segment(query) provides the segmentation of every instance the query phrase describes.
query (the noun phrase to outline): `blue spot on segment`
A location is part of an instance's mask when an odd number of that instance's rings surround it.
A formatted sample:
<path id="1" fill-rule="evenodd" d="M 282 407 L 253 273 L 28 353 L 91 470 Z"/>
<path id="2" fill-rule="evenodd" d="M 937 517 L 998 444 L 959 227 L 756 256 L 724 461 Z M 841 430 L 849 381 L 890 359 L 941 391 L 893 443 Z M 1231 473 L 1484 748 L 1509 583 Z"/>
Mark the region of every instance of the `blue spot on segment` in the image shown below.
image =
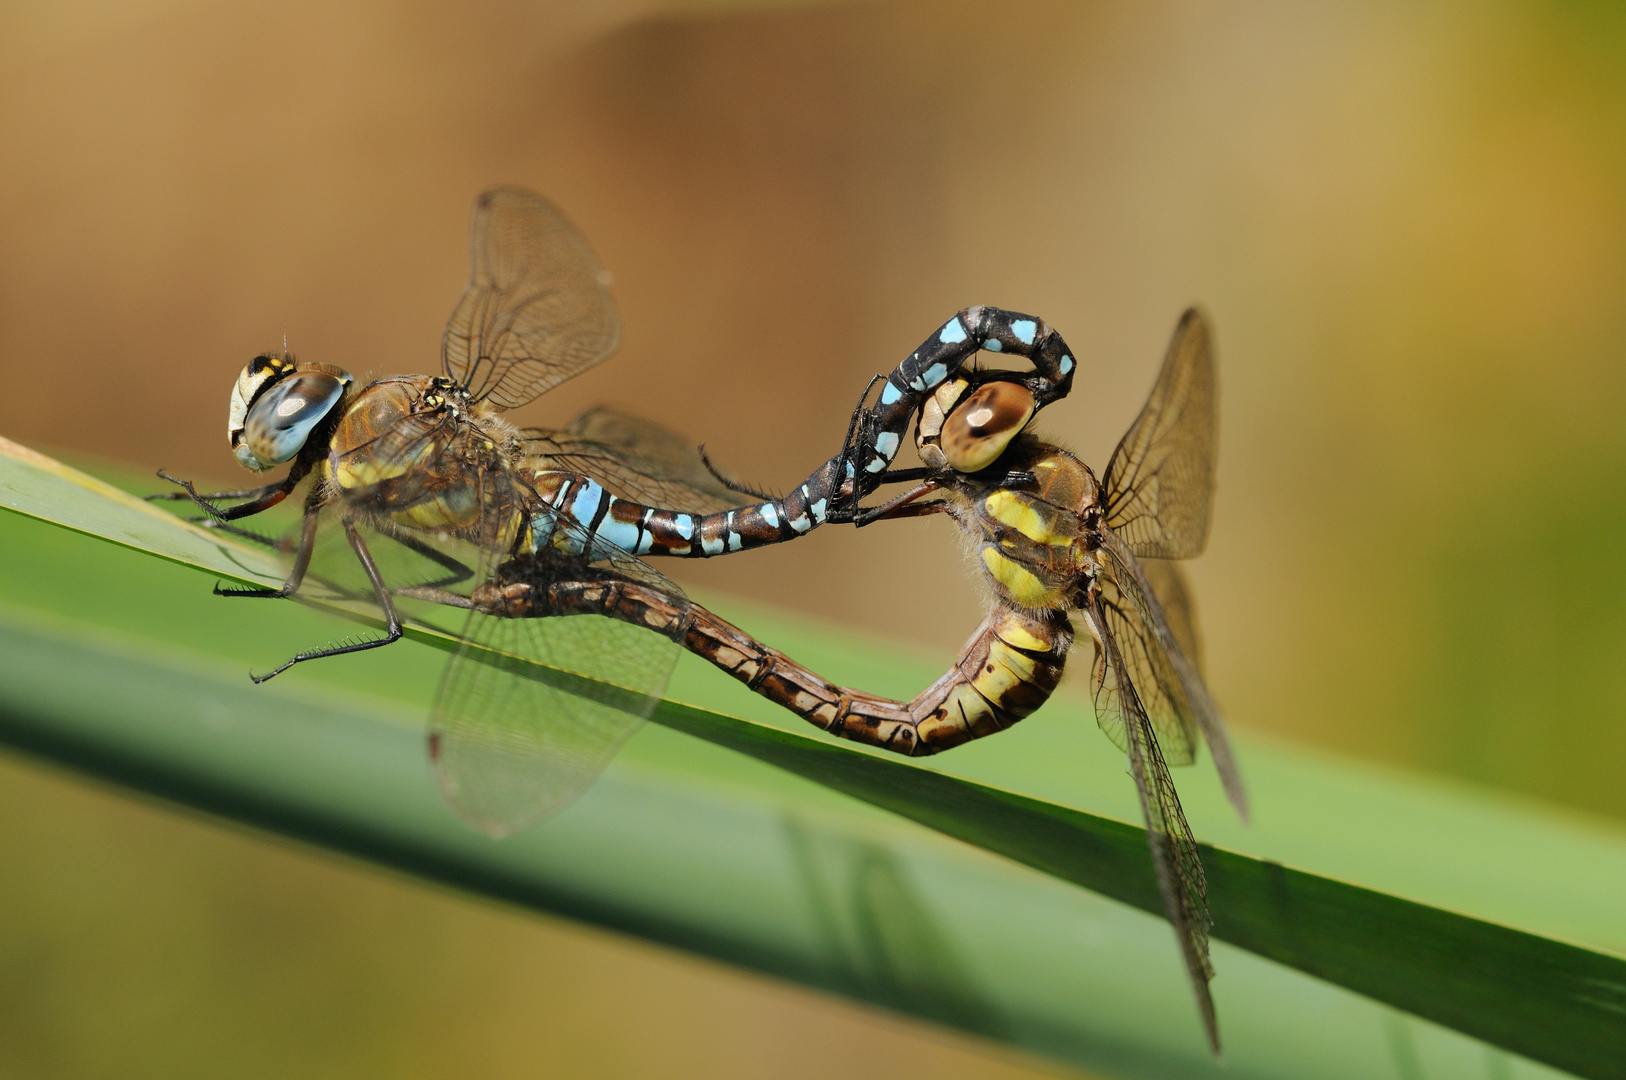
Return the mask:
<path id="1" fill-rule="evenodd" d="M 855 475 L 855 470 L 851 461 L 846 462 L 846 477 L 851 480 Z"/>
<path id="2" fill-rule="evenodd" d="M 653 550 L 654 544 L 654 537 L 652 533 L 645 531 L 640 540 L 637 549 L 634 553 L 640 555 L 648 554 Z"/>
<path id="3" fill-rule="evenodd" d="M 870 473 L 878 473 L 884 470 L 888 463 L 886 459 L 879 457 L 875 457 L 866 467 L 866 471 Z"/>
<path id="4" fill-rule="evenodd" d="M 882 405 L 890 405 L 895 403 L 902 398 L 902 392 L 894 385 L 889 380 L 884 387 L 879 400 Z"/>
<path id="5" fill-rule="evenodd" d="M 806 512 L 790 520 L 789 524 L 792 530 L 798 534 L 804 534 L 809 531 L 813 527 L 813 523 Z"/>
<path id="6" fill-rule="evenodd" d="M 955 344 L 967 340 L 967 333 L 957 317 L 948 322 L 941 330 L 938 336 L 941 343 L 948 344 Z"/>
<path id="7" fill-rule="evenodd" d="M 884 432 L 876 437 L 875 446 L 877 452 L 889 460 L 895 457 L 899 446 L 899 434 L 892 432 Z"/>
<path id="8" fill-rule="evenodd" d="M 739 533 L 731 532 L 728 537 L 728 551 L 735 552 L 741 550 L 742 544 L 742 539 Z"/>
<path id="9" fill-rule="evenodd" d="M 826 499 L 820 499 L 809 507 L 814 521 L 821 524 L 825 521 L 826 517 L 828 503 Z"/>
<path id="10" fill-rule="evenodd" d="M 1074 366 L 1074 360 L 1070 355 L 1064 354 L 1060 362 L 1059 369 L 1062 375 L 1064 376 L 1071 372 Z"/>
<path id="11" fill-rule="evenodd" d="M 772 528 L 779 528 L 779 520 L 777 510 L 773 504 L 764 504 L 759 508 L 759 512 L 763 518 Z"/>
<path id="12" fill-rule="evenodd" d="M 599 538 L 626 552 L 634 551 L 640 544 L 642 530 L 635 524 L 606 517 L 598 531 Z"/>
<path id="13" fill-rule="evenodd" d="M 695 518 L 688 514 L 677 514 L 672 517 L 672 527 L 684 541 L 691 541 L 695 527 Z"/>
<path id="14" fill-rule="evenodd" d="M 708 556 L 721 554 L 725 548 L 721 538 L 709 538 L 703 537 L 701 544 L 703 554 Z"/>
<path id="15" fill-rule="evenodd" d="M 570 512 L 572 517 L 584 527 L 589 527 L 597 516 L 605 498 L 605 492 L 599 485 L 589 479 L 582 481 L 579 492 L 571 503 Z"/>
<path id="16" fill-rule="evenodd" d="M 1036 334 L 1036 323 L 1031 320 L 1016 320 L 1011 325 L 1012 334 L 1026 344 L 1032 345 Z"/>
<path id="17" fill-rule="evenodd" d="M 994 352 L 1003 352 L 1003 344 L 997 339 L 990 339 L 985 341 L 982 347 L 987 351 Z"/>
<path id="18" fill-rule="evenodd" d="M 945 380 L 948 375 L 948 367 L 941 363 L 933 364 L 922 376 L 921 380 L 924 384 L 924 388 L 934 388 Z"/>
<path id="19" fill-rule="evenodd" d="M 641 530 L 636 525 L 606 517 L 597 531 L 598 538 L 615 546 L 624 551 L 631 551 L 637 546 Z"/>

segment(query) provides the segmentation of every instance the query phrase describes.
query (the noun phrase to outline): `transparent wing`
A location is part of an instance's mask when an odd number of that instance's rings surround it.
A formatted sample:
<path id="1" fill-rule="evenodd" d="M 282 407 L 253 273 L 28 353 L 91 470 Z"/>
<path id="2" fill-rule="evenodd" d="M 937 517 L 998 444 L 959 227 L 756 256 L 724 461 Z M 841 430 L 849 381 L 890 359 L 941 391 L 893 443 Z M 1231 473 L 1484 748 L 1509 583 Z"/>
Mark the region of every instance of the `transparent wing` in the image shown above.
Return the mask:
<path id="1" fill-rule="evenodd" d="M 1219 1052 L 1217 1022 L 1208 984 L 1213 975 L 1208 946 L 1208 932 L 1212 921 L 1206 904 L 1206 880 L 1197 844 L 1186 820 L 1156 734 L 1141 701 L 1140 686 L 1119 649 L 1112 621 L 1094 597 L 1087 600 L 1086 614 L 1097 642 L 1095 697 L 1098 713 L 1114 712 L 1124 736 L 1129 771 L 1135 783 L 1148 829 L 1148 842 L 1167 917 L 1174 928 L 1211 1047 Z"/>
<path id="2" fill-rule="evenodd" d="M 595 614 L 526 619 L 504 618 L 471 611 L 460 648 L 447 664 L 431 710 L 430 755 L 443 793 L 462 819 L 488 835 L 505 836 L 555 814 L 587 789 L 657 706 L 682 649 L 673 640 L 643 628 Z M 658 589 L 677 605 L 687 604 L 681 588 L 638 559 L 591 537 L 572 522 L 550 516 L 539 500 L 532 508 L 543 517 L 540 530 L 552 528 L 569 540 L 564 546 L 593 555 L 530 562 L 533 584 L 544 585 L 550 580 L 620 578 Z"/>
<path id="3" fill-rule="evenodd" d="M 458 425 L 449 415 L 437 411 L 402 415 L 371 440 L 351 447 L 334 458 L 334 467 L 355 476 L 357 483 L 368 487 L 385 482 L 391 482 L 391 497 L 399 504 L 412 497 L 409 489 L 425 484 L 433 474 L 428 468 L 444 457 L 448 442 L 456 437 Z"/>
<path id="4" fill-rule="evenodd" d="M 1157 686 L 1138 681 L 1147 710 L 1161 735 L 1170 729 L 1163 710 L 1173 708 L 1184 736 L 1183 743 L 1168 743 L 1169 762 L 1184 765 L 1193 759 L 1197 730 L 1206 741 L 1225 792 L 1244 822 L 1249 818 L 1247 798 L 1229 741 L 1226 725 L 1202 678 L 1193 607 L 1182 572 L 1166 560 L 1139 560 L 1113 531 L 1104 528 L 1101 533 L 1108 572 L 1100 579 L 1103 602 L 1130 627 L 1122 636 L 1124 656 L 1133 671 L 1137 663 L 1136 652 L 1142 648 L 1152 656 L 1146 666 Z"/>
<path id="5" fill-rule="evenodd" d="M 1140 560 L 1141 570 L 1160 604 L 1169 629 L 1182 651 L 1200 675 L 1202 671 L 1201 646 L 1196 627 L 1195 609 L 1184 573 L 1178 564 L 1167 560 L 1147 558 Z"/>
<path id="6" fill-rule="evenodd" d="M 591 785 L 657 706 L 681 649 L 668 638 L 601 616 L 588 615 L 543 619 L 506 619 L 471 611 L 462 646 L 447 664 L 431 713 L 430 756 L 443 793 L 459 816 L 478 830 L 500 838 L 543 820 L 570 804 Z"/>
<path id="7" fill-rule="evenodd" d="M 446 374 L 469 389 L 473 397 L 509 410 L 607 358 L 619 342 L 620 320 L 596 257 L 585 239 L 550 201 L 522 189 L 501 186 L 483 193 L 476 202 L 471 231 L 472 276 L 445 329 L 442 360 Z"/>
<path id="8" fill-rule="evenodd" d="M 1170 559 L 1190 558 L 1200 554 L 1207 540 L 1214 483 L 1216 427 L 1216 389 L 1210 330 L 1202 313 L 1194 308 L 1185 312 L 1176 328 L 1158 378 L 1144 408 L 1111 456 L 1103 481 L 1105 520 L 1137 556 Z"/>
<path id="9" fill-rule="evenodd" d="M 681 437 L 652 422 L 605 408 L 595 408 L 574 419 L 561 430 L 526 429 L 522 432 L 527 467 L 575 472 L 595 478 L 613 494 L 636 503 L 687 513 L 705 514 L 740 506 L 744 497 L 725 486 L 706 466 L 695 447 Z"/>
<path id="10" fill-rule="evenodd" d="M 1133 577 L 1115 571 L 1101 576 L 1097 588 L 1102 621 L 1115 642 L 1123 670 L 1135 688 L 1139 709 L 1159 740 L 1163 759 L 1168 765 L 1190 765 L 1195 759 L 1199 727 L 1178 673 L 1151 624 L 1148 607 Z M 1116 746 L 1128 751 L 1130 734 L 1120 694 L 1098 695 L 1096 702 L 1098 723 Z M 1104 656 L 1102 644 L 1097 644 L 1098 683 Z"/>

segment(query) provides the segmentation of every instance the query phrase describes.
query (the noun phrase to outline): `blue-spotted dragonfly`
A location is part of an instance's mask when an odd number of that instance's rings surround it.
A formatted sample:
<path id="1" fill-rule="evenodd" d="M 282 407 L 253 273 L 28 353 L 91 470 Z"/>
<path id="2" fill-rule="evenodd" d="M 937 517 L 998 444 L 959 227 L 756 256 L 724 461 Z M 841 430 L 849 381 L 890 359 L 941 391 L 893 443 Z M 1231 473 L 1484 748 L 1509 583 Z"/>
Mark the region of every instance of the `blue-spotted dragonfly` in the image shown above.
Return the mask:
<path id="1" fill-rule="evenodd" d="M 395 597 L 489 578 L 496 563 L 521 557 L 566 579 L 615 578 L 639 582 L 681 601 L 682 591 L 635 556 L 707 557 L 801 536 L 827 520 L 839 520 L 880 484 L 916 411 L 979 350 L 1031 356 L 1034 370 L 1022 376 L 1036 408 L 1067 394 L 1075 364 L 1063 341 L 1038 319 L 990 308 L 971 308 L 948 321 L 887 378 L 876 403 L 856 410 L 843 449 L 785 497 L 743 504 L 682 441 L 655 427 L 600 410 L 559 431 L 516 430 L 501 415 L 606 359 L 619 341 L 620 321 L 592 247 L 552 203 L 526 190 L 497 187 L 477 199 L 471 230 L 472 276 L 442 336 L 442 375 L 391 376 L 360 386 L 340 367 L 297 362 L 286 352 L 257 356 L 241 371 L 230 397 L 229 437 L 238 462 L 258 473 L 287 464 L 284 478 L 257 488 L 204 494 L 164 473 L 221 529 L 274 507 L 309 480 L 289 576 L 279 588 L 216 589 L 229 597 L 290 597 L 303 587 L 321 536 L 341 532 L 384 619 L 385 633 L 299 653 L 255 681 L 269 679 L 298 663 L 382 647 L 403 635 Z M 467 659 L 468 646 L 450 662 L 432 708 L 432 748 L 443 785 L 460 813 L 487 832 L 504 833 L 544 817 L 576 797 L 653 707 L 678 654 L 673 644 L 610 620 L 496 621 L 475 616 L 463 637 L 500 655 L 522 655 L 620 687 L 608 700 L 540 684 Z M 380 540 L 427 559 L 442 575 L 428 584 L 390 582 L 374 551 Z"/>
<path id="2" fill-rule="evenodd" d="M 1214 476 L 1215 382 L 1211 338 L 1204 316 L 1192 309 L 1180 320 L 1151 396 L 1110 459 L 1102 481 L 1079 459 L 1026 431 L 1034 410 L 1028 389 L 1018 380 L 945 380 L 921 410 L 915 442 L 926 469 L 910 472 L 920 483 L 882 506 L 854 514 L 859 522 L 936 513 L 949 514 L 971 541 L 994 602 L 950 669 L 913 700 L 903 703 L 834 684 L 690 601 L 634 581 L 568 580 L 522 556 L 505 564 L 466 599 L 446 599 L 507 619 L 597 614 L 656 630 L 827 732 L 911 756 L 931 754 L 1008 728 L 1046 702 L 1058 684 L 1078 623 L 1096 645 L 1093 684 L 1098 722 L 1125 756 L 1140 799 L 1156 875 L 1213 1049 L 1220 1047 L 1211 994 L 1205 876 L 1168 767 L 1192 762 L 1206 740 L 1227 794 L 1245 819 L 1247 803 L 1223 723 L 1200 672 L 1194 612 L 1178 561 L 1200 555 L 1208 536 Z"/>

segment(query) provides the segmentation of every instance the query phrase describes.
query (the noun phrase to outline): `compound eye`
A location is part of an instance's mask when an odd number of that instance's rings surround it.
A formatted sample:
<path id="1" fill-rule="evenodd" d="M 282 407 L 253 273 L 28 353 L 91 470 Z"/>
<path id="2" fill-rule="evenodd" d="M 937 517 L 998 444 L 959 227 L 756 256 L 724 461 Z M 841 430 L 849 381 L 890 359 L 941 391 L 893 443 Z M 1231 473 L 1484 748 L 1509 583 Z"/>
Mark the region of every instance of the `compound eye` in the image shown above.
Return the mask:
<path id="1" fill-rule="evenodd" d="M 1035 404 L 1031 393 L 1023 384 L 1006 381 L 993 381 L 985 384 L 963 400 L 944 422 L 939 442 L 945 458 L 950 467 L 959 472 L 972 473 L 988 467 L 1002 454 L 1013 438 L 1023 430 L 1034 414 Z"/>
<path id="2" fill-rule="evenodd" d="M 328 414 L 344 392 L 347 381 L 326 371 L 297 372 L 275 384 L 256 401 L 248 412 L 241 440 L 236 447 L 236 455 L 243 464 L 257 471 L 267 469 L 290 460 L 298 454 L 315 426 Z"/>

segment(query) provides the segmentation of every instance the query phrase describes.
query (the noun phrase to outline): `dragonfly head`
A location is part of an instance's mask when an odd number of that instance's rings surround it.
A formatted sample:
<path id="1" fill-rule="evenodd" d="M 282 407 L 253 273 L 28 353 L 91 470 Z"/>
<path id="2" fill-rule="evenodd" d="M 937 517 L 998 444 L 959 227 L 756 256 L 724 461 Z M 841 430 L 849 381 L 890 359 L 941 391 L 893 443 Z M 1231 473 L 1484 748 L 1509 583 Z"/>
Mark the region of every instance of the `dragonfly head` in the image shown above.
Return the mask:
<path id="1" fill-rule="evenodd" d="M 993 464 L 1031 420 L 1037 408 L 1032 393 L 1020 382 L 1002 379 L 986 381 L 974 388 L 969 380 L 960 378 L 944 383 L 923 406 L 917 430 L 917 446 L 923 461 L 933 468 L 948 468 L 961 473 L 977 473 Z"/>
<path id="2" fill-rule="evenodd" d="M 293 459 L 303 447 L 315 427 L 330 414 L 353 380 L 345 371 L 323 365 L 299 366 L 289 352 L 257 355 L 240 373 L 230 398 L 228 433 L 235 457 L 247 468 L 260 472 Z"/>

